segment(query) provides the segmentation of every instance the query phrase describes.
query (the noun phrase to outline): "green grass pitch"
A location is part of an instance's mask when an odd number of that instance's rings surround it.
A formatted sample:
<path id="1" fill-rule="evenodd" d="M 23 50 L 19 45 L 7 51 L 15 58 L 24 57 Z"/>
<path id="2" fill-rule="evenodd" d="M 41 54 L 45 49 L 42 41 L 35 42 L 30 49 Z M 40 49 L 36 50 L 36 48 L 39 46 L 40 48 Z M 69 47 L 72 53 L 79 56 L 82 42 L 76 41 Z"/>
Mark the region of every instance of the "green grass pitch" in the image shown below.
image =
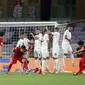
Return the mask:
<path id="1" fill-rule="evenodd" d="M 40 75 L 42 74 L 30 74 L 32 73 L 28 74 L 14 73 L 9 73 L 8 75 L 4 73 L 0 73 L 0 85 L 85 85 L 85 74 L 82 74 L 77 76 L 73 76 L 73 74 L 71 73 L 66 73 L 52 74 Z"/>

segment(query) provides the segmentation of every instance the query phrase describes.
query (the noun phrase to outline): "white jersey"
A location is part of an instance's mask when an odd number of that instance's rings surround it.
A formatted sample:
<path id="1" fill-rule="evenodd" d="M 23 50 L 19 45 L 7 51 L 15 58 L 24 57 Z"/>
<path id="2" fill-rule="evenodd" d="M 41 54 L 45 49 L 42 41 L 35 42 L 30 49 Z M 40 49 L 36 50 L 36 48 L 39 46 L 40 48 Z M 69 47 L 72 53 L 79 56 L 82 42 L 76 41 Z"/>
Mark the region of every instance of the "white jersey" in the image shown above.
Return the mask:
<path id="1" fill-rule="evenodd" d="M 56 47 L 54 46 L 59 44 L 59 40 L 60 34 L 59 32 L 52 32 L 53 38 L 53 47 Z"/>
<path id="2" fill-rule="evenodd" d="M 28 38 L 23 38 L 25 39 L 20 39 L 17 44 L 16 47 L 20 47 L 24 44 L 26 48 L 27 49 L 28 49 L 28 45 L 30 41 Z"/>
<path id="3" fill-rule="evenodd" d="M 48 34 L 44 34 L 44 36 L 42 38 L 42 48 L 47 49 L 48 49 L 48 44 L 49 38 Z"/>
<path id="4" fill-rule="evenodd" d="M 34 50 L 35 49 L 41 49 L 41 45 L 42 43 L 41 42 L 42 38 L 42 34 L 41 33 L 35 36 L 36 37 L 39 39 L 35 40 Z"/>
<path id="5" fill-rule="evenodd" d="M 62 43 L 69 44 L 69 41 L 66 39 L 65 38 L 66 34 L 67 36 L 68 37 L 66 38 L 71 39 L 72 35 L 71 36 L 71 32 L 68 31 L 70 30 L 67 30 L 64 32 L 63 39 Z"/>

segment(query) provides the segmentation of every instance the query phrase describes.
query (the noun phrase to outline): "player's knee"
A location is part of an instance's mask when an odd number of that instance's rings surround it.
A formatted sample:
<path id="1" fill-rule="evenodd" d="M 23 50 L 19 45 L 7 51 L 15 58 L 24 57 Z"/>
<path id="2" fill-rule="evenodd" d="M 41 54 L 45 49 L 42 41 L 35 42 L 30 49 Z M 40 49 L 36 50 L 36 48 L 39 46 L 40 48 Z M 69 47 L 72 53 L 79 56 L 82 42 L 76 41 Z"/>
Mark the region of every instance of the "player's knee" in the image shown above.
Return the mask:
<path id="1" fill-rule="evenodd" d="M 23 63 L 27 60 L 23 59 L 22 62 Z"/>

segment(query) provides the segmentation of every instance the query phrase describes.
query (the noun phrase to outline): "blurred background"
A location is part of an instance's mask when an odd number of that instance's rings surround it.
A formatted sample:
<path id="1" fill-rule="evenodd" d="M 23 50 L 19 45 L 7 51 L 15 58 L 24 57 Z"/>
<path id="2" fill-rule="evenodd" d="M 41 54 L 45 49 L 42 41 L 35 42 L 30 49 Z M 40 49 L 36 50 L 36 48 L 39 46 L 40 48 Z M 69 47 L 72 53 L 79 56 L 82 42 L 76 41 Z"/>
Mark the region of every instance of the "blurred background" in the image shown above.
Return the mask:
<path id="1" fill-rule="evenodd" d="M 25 21 L 37 21 L 42 20 L 47 21 L 51 20 L 66 19 L 81 19 L 83 18 L 84 20 L 85 16 L 85 10 L 84 12 L 85 4 L 85 0 L 0 0 L 0 21 L 16 21 L 18 18 L 18 21 L 24 20 Z M 13 15 L 15 14 L 16 16 Z"/>

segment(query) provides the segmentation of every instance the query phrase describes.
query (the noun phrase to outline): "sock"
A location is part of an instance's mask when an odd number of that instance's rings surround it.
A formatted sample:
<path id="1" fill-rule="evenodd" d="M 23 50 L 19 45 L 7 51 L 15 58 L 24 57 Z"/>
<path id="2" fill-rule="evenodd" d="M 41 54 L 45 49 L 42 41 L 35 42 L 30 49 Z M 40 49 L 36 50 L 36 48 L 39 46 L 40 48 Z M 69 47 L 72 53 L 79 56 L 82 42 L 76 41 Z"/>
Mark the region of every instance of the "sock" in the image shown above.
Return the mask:
<path id="1" fill-rule="evenodd" d="M 29 63 L 28 66 L 29 70 L 31 70 Z"/>
<path id="2" fill-rule="evenodd" d="M 35 59 L 35 63 L 37 69 L 38 67 L 38 59 Z"/>
<path id="3" fill-rule="evenodd" d="M 22 70 L 24 73 L 24 65 L 25 64 L 21 63 Z"/>
<path id="4" fill-rule="evenodd" d="M 72 53 L 70 54 L 71 58 L 72 64 L 74 64 L 74 55 Z"/>
<path id="5" fill-rule="evenodd" d="M 56 59 L 54 61 L 54 69 L 58 71 L 59 73 L 60 68 L 59 61 L 60 60 Z"/>
<path id="6" fill-rule="evenodd" d="M 8 67 L 8 72 L 9 72 L 13 64 L 10 64 Z"/>
<path id="7" fill-rule="evenodd" d="M 50 60 L 46 59 L 46 67 L 49 71 L 49 61 Z"/>
<path id="8" fill-rule="evenodd" d="M 40 69 L 42 66 L 42 61 L 40 59 Z"/>
<path id="9" fill-rule="evenodd" d="M 56 60 L 54 60 L 54 70 L 56 70 Z"/>
<path id="10" fill-rule="evenodd" d="M 66 67 L 66 57 L 67 56 L 63 55 L 63 66 Z"/>
<path id="11" fill-rule="evenodd" d="M 42 60 L 42 72 L 44 72 L 45 60 Z"/>
<path id="12" fill-rule="evenodd" d="M 28 70 L 28 66 L 26 60 L 24 63 L 24 67 L 27 72 Z"/>
<path id="13" fill-rule="evenodd" d="M 59 73 L 60 70 L 60 66 L 59 61 L 60 60 L 56 59 L 57 70 Z"/>

